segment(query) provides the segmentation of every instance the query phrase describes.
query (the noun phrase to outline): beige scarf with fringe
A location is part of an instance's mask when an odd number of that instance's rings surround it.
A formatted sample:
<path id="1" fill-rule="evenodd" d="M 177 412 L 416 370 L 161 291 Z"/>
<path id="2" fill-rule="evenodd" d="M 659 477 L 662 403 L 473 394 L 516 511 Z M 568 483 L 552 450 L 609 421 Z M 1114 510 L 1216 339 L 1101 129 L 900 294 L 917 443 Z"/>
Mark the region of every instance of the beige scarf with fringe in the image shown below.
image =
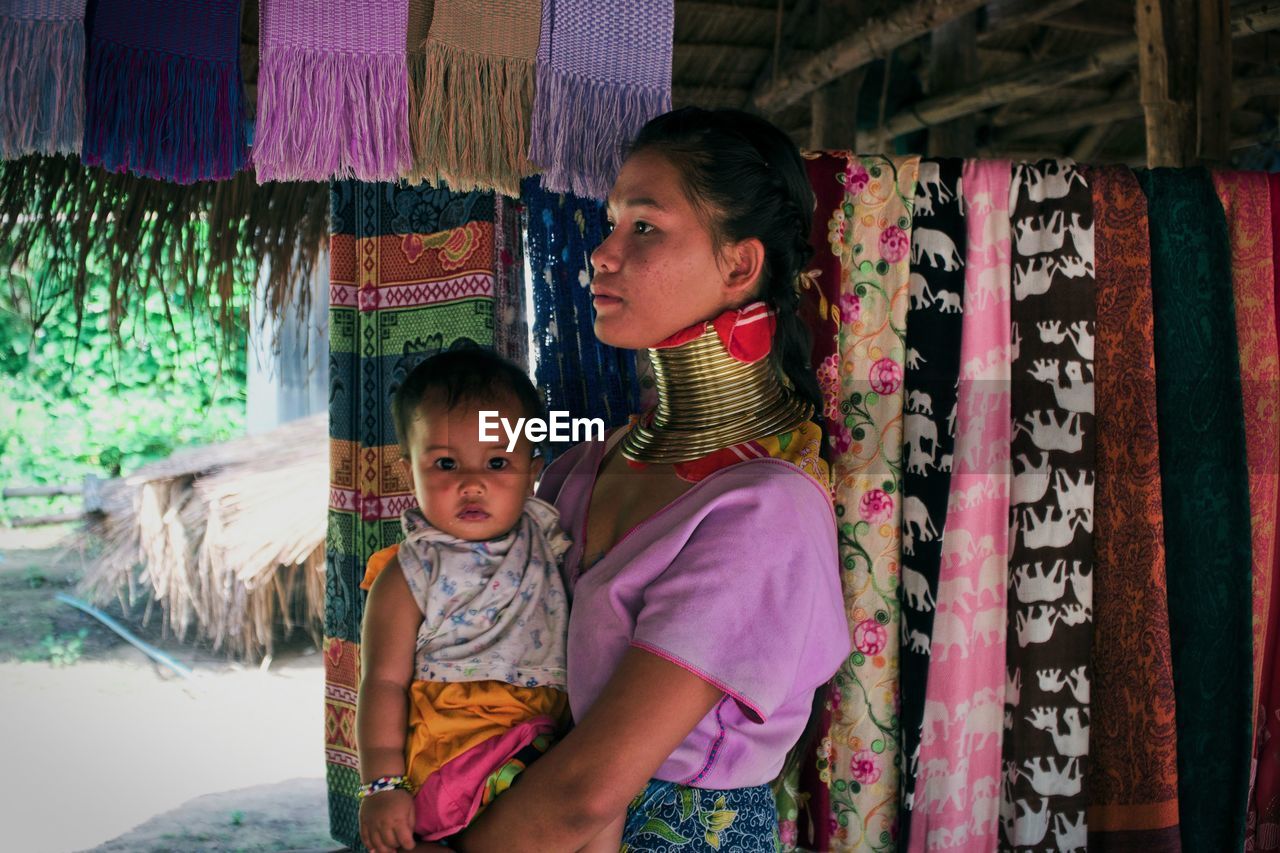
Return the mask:
<path id="1" fill-rule="evenodd" d="M 539 41 L 541 6 L 537 0 L 410 0 L 409 57 L 411 88 L 410 119 L 414 156 L 412 180 L 445 181 L 453 191 L 495 190 L 509 196 L 518 196 L 520 179 L 537 171 L 526 157 L 534 92 L 535 62 Z"/>

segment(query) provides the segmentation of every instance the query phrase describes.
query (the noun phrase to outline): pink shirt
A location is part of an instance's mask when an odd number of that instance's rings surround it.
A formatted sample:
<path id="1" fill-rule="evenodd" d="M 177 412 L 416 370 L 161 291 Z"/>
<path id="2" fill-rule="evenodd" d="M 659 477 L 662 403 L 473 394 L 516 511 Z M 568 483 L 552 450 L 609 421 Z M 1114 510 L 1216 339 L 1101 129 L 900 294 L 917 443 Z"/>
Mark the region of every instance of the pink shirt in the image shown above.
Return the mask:
<path id="1" fill-rule="evenodd" d="M 642 648 L 690 671 L 726 693 L 657 771 L 657 778 L 714 790 L 768 784 L 780 772 L 787 752 L 804 731 L 815 689 L 830 679 L 851 649 L 842 603 L 834 517 L 829 494 L 808 475 L 787 461 L 755 458 L 715 472 L 627 534 L 587 572 L 580 573 L 587 507 L 605 442 L 578 445 L 549 468 L 539 487 L 539 496 L 555 504 L 574 544 L 566 555 L 565 570 L 572 596 L 567 655 L 569 700 L 575 719 L 583 718 L 631 646 Z"/>

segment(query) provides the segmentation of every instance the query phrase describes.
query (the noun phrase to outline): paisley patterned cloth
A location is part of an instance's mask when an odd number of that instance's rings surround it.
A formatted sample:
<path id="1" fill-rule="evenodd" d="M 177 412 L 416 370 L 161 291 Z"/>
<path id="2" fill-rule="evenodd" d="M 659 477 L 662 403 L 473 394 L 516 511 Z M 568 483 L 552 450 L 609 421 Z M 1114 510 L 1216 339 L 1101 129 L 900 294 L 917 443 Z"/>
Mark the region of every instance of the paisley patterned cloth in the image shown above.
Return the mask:
<path id="1" fill-rule="evenodd" d="M 743 853 L 773 853 L 779 843 L 777 830 L 778 818 L 773 796 L 768 786 L 718 790 L 694 788 L 667 781 L 654 780 L 629 804 L 620 853 L 674 853 L 712 850 L 739 851 Z"/>
<path id="2" fill-rule="evenodd" d="M 964 165 L 962 181 L 968 216 L 964 307 L 957 406 L 953 411 L 956 433 L 955 458 L 946 511 L 922 732 L 908 850 L 992 850 L 996 846 L 1005 697 L 1006 576 L 1008 541 L 1010 318 L 1010 279 L 1009 162 L 968 162 Z"/>
<path id="3" fill-rule="evenodd" d="M 902 611 L 901 686 L 902 752 L 907 770 L 902 775 L 903 809 L 911 811 L 919 762 L 918 753 L 930 660 L 930 650 L 954 448 L 962 315 L 966 275 L 964 256 L 967 243 L 961 191 L 962 160 L 922 160 L 919 167 L 912 232 L 912 269 L 909 278 L 904 430 L 906 449 L 903 496 L 906 517 L 902 553 L 902 582 L 898 590 Z M 903 817 L 898 847 L 907 849 L 912 821 Z"/>
<path id="4" fill-rule="evenodd" d="M 1175 707 L 1170 645 L 1156 404 L 1149 232 L 1145 197 L 1128 167 L 1090 169 L 1087 174 L 1094 200 L 1097 304 L 1096 370 L 1098 398 L 1108 401 L 1097 413 L 1097 476 L 1095 498 L 1095 541 L 1093 679 L 1089 765 L 1086 776 L 1090 851 L 1179 852 Z"/>
<path id="5" fill-rule="evenodd" d="M 1208 172 L 1194 169 L 1138 171 L 1137 178 L 1148 199 L 1151 240 L 1158 420 L 1173 666 L 1176 699 L 1180 830 L 1184 851 L 1242 849 L 1251 754 L 1250 708 L 1252 696 L 1251 555 L 1245 433 L 1230 268 L 1230 246 L 1225 221 Z"/>
<path id="6" fill-rule="evenodd" d="M 1258 172 L 1214 172 L 1213 181 L 1226 218 L 1231 242 L 1231 268 L 1247 449 L 1252 538 L 1253 713 L 1256 733 L 1264 644 L 1275 557 L 1277 509 L 1276 483 L 1280 472 L 1280 411 L 1277 402 L 1278 363 L 1269 200 L 1266 175 Z"/>
<path id="7" fill-rule="evenodd" d="M 1256 779 L 1251 795 L 1246 850 L 1280 850 L 1280 675 L 1277 671 L 1277 642 L 1280 636 L 1276 623 L 1280 610 L 1280 585 L 1273 581 L 1262 672 L 1262 680 L 1256 754 L 1257 760 Z M 1273 249 L 1280 244 L 1280 173 L 1267 175 L 1270 215 L 1270 229 Z M 1276 322 L 1280 328 L 1280 266 L 1276 266 L 1273 259 L 1273 279 Z M 1273 567 L 1280 574 L 1280 542 L 1277 541 Z M 1280 387 L 1272 387 L 1271 400 L 1280 399 Z"/>
<path id="8" fill-rule="evenodd" d="M 357 588 L 370 556 L 403 538 L 399 514 L 414 502 L 411 485 L 404 475 L 388 403 L 395 388 L 419 361 L 444 349 L 493 343 L 494 196 L 490 193 L 457 194 L 422 184 L 416 187 L 352 182 L 333 184 L 329 344 L 330 502 L 326 552 L 325 641 L 325 751 L 331 835 L 346 845 L 358 844 L 357 763 L 354 720 L 359 673 L 359 640 L 365 595 Z"/>
<path id="9" fill-rule="evenodd" d="M 850 157 L 843 173 L 844 200 L 829 222 L 830 250 L 840 259 L 842 284 L 839 347 L 841 387 L 839 418 L 829 423 L 844 597 L 855 650 L 834 677 L 839 694 L 823 750 L 831 778 L 831 804 L 836 827 L 829 842 L 832 850 L 889 850 L 895 846 L 899 779 L 898 668 L 900 613 L 896 589 L 899 579 L 903 428 L 903 381 L 911 222 L 918 158 L 891 159 L 876 157 Z"/>
<path id="10" fill-rule="evenodd" d="M 1014 166 L 1010 195 L 1013 270 L 1012 453 L 1008 621 L 1008 688 L 1006 702 L 1011 724 L 1003 744 L 1004 770 L 1011 783 L 1002 789 L 1001 850 L 1083 850 L 1087 845 L 1084 781 L 1089 731 L 1095 460 L 1094 402 L 1095 272 L 1092 195 L 1082 172 L 1070 161 L 1047 160 Z"/>

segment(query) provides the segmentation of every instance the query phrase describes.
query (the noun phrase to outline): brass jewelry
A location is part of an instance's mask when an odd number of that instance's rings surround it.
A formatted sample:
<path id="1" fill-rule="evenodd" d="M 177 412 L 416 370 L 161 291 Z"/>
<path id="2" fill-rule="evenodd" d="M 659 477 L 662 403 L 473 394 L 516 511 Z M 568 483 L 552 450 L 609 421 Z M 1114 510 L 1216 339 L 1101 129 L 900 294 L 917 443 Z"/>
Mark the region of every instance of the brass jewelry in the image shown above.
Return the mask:
<path id="1" fill-rule="evenodd" d="M 648 350 L 657 387 L 658 403 L 650 425 L 637 424 L 621 439 L 620 448 L 624 458 L 643 463 L 671 464 L 695 460 L 721 449 L 788 431 L 811 419 L 814 410 L 779 375 L 770 357 L 748 364 L 732 358 L 711 323 L 707 322 L 700 337 L 675 347 Z"/>

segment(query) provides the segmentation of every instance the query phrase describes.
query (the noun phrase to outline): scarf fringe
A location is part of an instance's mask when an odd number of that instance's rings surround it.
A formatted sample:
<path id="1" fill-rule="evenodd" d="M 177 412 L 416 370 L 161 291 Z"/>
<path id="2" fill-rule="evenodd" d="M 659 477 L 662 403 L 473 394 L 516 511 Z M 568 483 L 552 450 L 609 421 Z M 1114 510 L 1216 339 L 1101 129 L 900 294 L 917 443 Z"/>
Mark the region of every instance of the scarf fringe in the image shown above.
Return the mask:
<path id="1" fill-rule="evenodd" d="M 593 80 L 539 62 L 537 69 L 537 89 L 529 159 L 543 169 L 542 185 L 552 192 L 569 192 L 584 198 L 605 199 L 621 166 L 626 146 L 649 118 L 670 110 L 670 88 L 645 87 Z"/>
<path id="2" fill-rule="evenodd" d="M 371 182 L 399 180 L 409 169 L 412 155 L 408 123 L 408 77 L 405 53 L 369 54 L 333 53 L 281 46 L 262 51 L 258 88 L 258 119 L 253 158 L 258 183 L 274 180 L 303 180 L 354 179 Z"/>
<path id="3" fill-rule="evenodd" d="M 85 34 L 83 20 L 47 20 L 15 19 L 0 16 L 0 141 L 0 159 L 15 159 L 26 154 L 79 154 L 84 132 L 84 80 Z"/>
<path id="4" fill-rule="evenodd" d="M 228 180 L 248 162 L 245 102 L 238 61 L 218 61 L 144 50 L 108 41 L 93 41 L 88 67 L 83 162 L 115 172 L 129 171 L 139 175 L 184 184 L 205 180 Z"/>
<path id="5" fill-rule="evenodd" d="M 525 156 L 534 94 L 535 65 L 532 60 L 479 54 L 450 44 L 428 40 L 426 53 L 410 56 L 410 79 L 416 120 L 412 126 L 415 162 L 412 180 L 444 181 L 455 191 L 494 190 L 508 196 L 519 197 L 521 179 L 537 171 Z"/>

